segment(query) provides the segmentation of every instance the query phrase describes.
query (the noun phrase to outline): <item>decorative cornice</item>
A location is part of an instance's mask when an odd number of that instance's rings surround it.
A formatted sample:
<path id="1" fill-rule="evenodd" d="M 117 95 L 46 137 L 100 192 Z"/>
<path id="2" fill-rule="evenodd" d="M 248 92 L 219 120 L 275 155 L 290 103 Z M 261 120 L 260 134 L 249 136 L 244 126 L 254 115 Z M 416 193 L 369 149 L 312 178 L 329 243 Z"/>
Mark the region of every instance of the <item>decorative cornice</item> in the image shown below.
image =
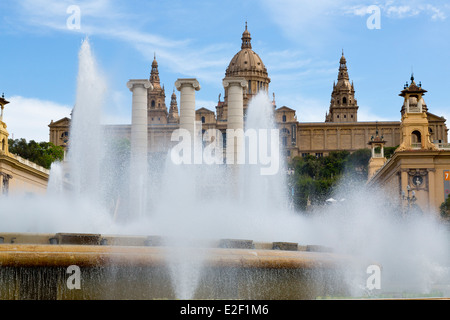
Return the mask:
<path id="1" fill-rule="evenodd" d="M 129 91 L 133 91 L 134 87 L 141 86 L 145 88 L 145 89 L 149 89 L 153 90 L 153 86 L 148 79 L 132 79 L 127 82 L 127 87 L 131 90 Z"/>
<path id="2" fill-rule="evenodd" d="M 223 79 L 223 84 L 224 88 L 226 88 L 232 85 L 236 85 L 240 86 L 244 88 L 247 88 L 248 86 L 246 79 L 242 77 L 225 77 L 227 78 Z"/>
<path id="3" fill-rule="evenodd" d="M 5 162 L 15 168 L 17 168 L 30 174 L 48 181 L 50 171 L 32 162 L 13 154 L 5 155 L 7 154 L 0 154 L 0 162 Z M 29 165 L 29 163 L 35 165 L 33 166 Z"/>
<path id="4" fill-rule="evenodd" d="M 193 78 L 180 78 L 176 80 L 175 85 L 176 88 L 179 92 L 183 86 L 189 86 L 193 87 L 196 91 L 199 91 L 201 87 L 197 79 Z"/>

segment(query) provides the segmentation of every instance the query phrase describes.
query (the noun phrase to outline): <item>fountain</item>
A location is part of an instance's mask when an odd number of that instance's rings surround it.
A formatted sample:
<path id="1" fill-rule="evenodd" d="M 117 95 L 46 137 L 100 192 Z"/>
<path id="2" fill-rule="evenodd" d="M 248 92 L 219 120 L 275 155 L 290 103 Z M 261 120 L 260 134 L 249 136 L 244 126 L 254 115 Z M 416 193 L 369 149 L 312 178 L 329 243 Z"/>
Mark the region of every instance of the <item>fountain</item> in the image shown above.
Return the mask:
<path id="1" fill-rule="evenodd" d="M 101 131 L 101 109 L 107 85 L 95 62 L 89 43 L 86 39 L 80 49 L 77 99 L 73 114 L 68 161 L 52 165 L 47 196 L 28 199 L 2 198 L 0 238 L 0 299 L 315 299 L 319 297 L 368 296 L 368 267 L 382 266 L 382 285 L 388 291 L 402 290 L 431 291 L 438 283 L 446 296 L 450 295 L 448 284 L 449 272 L 448 230 L 426 217 L 405 222 L 395 216 L 395 209 L 384 206 L 382 190 L 367 190 L 356 182 L 342 184 L 342 192 L 348 199 L 337 206 L 324 208 L 311 217 L 300 215 L 289 208 L 283 164 L 277 161 L 278 143 L 273 144 L 269 132 L 275 127 L 270 115 L 273 107 L 266 94 L 257 95 L 249 106 L 246 125 L 248 143 L 255 137 L 259 139 L 257 148 L 235 148 L 236 155 L 243 151 L 244 164 L 175 164 L 169 153 L 164 162 L 148 158 L 148 176 L 134 172 L 132 154 L 117 151 L 119 142 Z M 199 140 L 194 123 L 187 121 L 183 126 Z M 278 169 L 268 174 L 260 174 L 271 165 Z M 255 165 L 251 160 L 256 154 L 260 157 Z M 195 83 L 187 78 L 182 83 Z"/>

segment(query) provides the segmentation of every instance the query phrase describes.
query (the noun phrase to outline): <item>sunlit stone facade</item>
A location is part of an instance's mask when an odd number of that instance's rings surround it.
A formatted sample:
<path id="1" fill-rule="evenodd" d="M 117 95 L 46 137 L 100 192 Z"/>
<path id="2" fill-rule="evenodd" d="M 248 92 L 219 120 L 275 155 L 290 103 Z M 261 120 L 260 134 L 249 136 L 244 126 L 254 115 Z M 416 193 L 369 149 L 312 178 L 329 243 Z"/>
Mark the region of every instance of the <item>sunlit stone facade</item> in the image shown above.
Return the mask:
<path id="1" fill-rule="evenodd" d="M 329 110 L 326 114 L 324 122 L 302 122 L 301 116 L 297 116 L 294 106 L 277 106 L 274 93 L 272 103 L 274 107 L 275 117 L 280 129 L 280 137 L 284 155 L 289 159 L 298 156 L 314 155 L 318 157 L 325 156 L 331 152 L 343 150 L 352 151 L 368 147 L 367 144 L 371 136 L 375 135 L 377 130 L 384 136 L 386 147 L 397 147 L 401 141 L 401 121 L 358 121 L 358 107 L 355 87 L 350 78 L 346 59 L 343 52 L 339 62 L 337 81 L 333 85 L 330 102 Z M 175 90 L 171 97 L 169 110 L 165 101 L 165 90 L 161 83 L 156 57 L 153 58 L 149 80 L 153 88 L 148 90 L 148 149 L 151 156 L 164 156 L 172 145 L 171 138 L 172 132 L 180 127 L 180 118 Z M 265 91 L 268 95 L 270 80 L 268 71 L 260 56 L 253 50 L 250 33 L 246 26 L 242 36 L 241 49 L 234 55 L 225 71 L 225 78 L 236 77 L 245 79 L 247 86 L 243 91 L 244 121 L 248 104 L 258 92 Z M 228 126 L 228 111 L 229 87 L 224 87 L 224 98 L 220 93 L 217 105 L 210 108 L 195 109 L 195 120 L 201 122 L 203 131 L 212 128 L 225 132 Z M 426 111 L 430 140 L 437 143 L 447 143 L 447 132 L 446 119 Z M 58 145 L 66 146 L 70 123 L 67 118 L 50 123 L 50 141 Z M 130 138 L 131 124 L 105 126 L 105 130 L 109 133 L 117 136 Z"/>

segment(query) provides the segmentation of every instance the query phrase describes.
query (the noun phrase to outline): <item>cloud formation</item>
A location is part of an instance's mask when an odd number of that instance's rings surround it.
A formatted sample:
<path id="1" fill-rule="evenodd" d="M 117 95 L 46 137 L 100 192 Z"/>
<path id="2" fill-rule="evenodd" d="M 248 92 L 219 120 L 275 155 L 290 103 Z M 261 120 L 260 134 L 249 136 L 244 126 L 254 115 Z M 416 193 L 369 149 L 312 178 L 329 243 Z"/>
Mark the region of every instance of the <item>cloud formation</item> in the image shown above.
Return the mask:
<path id="1" fill-rule="evenodd" d="M 38 142 L 45 141 L 49 141 L 49 130 L 48 125 L 50 124 L 49 115 L 55 121 L 65 117 L 70 117 L 72 106 L 61 105 L 51 101 L 47 101 L 35 98 L 29 98 L 21 96 L 11 96 L 13 97 L 7 98 L 10 102 L 5 109 L 4 116 L 4 120 L 8 127 L 7 128 L 11 138 L 17 139 L 24 138 L 28 141 L 30 140 L 34 140 Z"/>

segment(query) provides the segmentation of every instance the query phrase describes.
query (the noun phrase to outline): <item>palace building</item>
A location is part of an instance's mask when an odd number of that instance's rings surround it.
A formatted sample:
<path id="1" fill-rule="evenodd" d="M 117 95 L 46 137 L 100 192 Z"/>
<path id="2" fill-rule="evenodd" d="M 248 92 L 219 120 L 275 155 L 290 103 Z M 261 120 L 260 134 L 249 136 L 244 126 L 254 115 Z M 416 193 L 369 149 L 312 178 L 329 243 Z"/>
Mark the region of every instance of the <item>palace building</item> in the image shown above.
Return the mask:
<path id="1" fill-rule="evenodd" d="M 430 123 L 428 109 L 423 97 L 427 91 L 417 84 L 412 75 L 410 84 L 405 86 L 399 95 L 405 99 L 401 110 L 400 143 L 392 157 L 388 160 L 384 157 L 383 150 L 385 143 L 384 138 L 378 134 L 371 139 L 372 156 L 369 163 L 369 185 L 383 188 L 389 196 L 390 203 L 396 203 L 403 208 L 403 212 L 410 213 L 414 207 L 416 212 L 437 212 L 441 204 L 446 200 L 450 193 L 450 145 L 442 143 L 434 143 L 433 138 L 433 132 L 430 128 Z"/>
<path id="2" fill-rule="evenodd" d="M 285 156 L 289 159 L 298 156 L 312 155 L 318 157 L 324 156 L 334 151 L 347 150 L 351 152 L 363 148 L 367 148 L 370 137 L 375 136 L 377 131 L 383 135 L 386 147 L 398 147 L 402 141 L 402 125 L 400 121 L 358 121 L 358 106 L 354 84 L 350 79 L 346 59 L 343 52 L 339 62 L 337 80 L 333 85 L 329 109 L 323 122 L 302 122 L 302 119 L 297 117 L 295 110 L 287 106 L 277 106 L 274 97 L 273 102 L 276 121 L 280 129 L 280 136 Z M 155 56 L 151 66 L 150 75 L 148 81 L 152 84 L 147 89 L 147 100 L 148 150 L 150 155 L 165 155 L 172 144 L 171 135 L 174 130 L 180 127 L 180 117 L 176 92 L 172 93 L 169 107 L 167 107 L 165 88 L 161 84 L 157 61 Z M 244 79 L 245 85 L 243 92 L 243 113 L 245 122 L 246 110 L 249 102 L 259 91 L 263 90 L 269 93 L 270 80 L 268 71 L 261 58 L 253 49 L 251 41 L 251 35 L 246 25 L 241 38 L 241 48 L 232 58 L 225 70 L 225 79 L 234 78 Z M 215 109 L 202 108 L 195 110 L 195 121 L 201 121 L 203 130 L 217 129 L 225 133 L 228 126 L 229 87 L 224 85 L 224 95 L 222 100 L 220 95 Z M 432 143 L 447 143 L 447 132 L 446 119 L 431 113 L 423 106 L 427 121 L 428 129 L 427 133 Z M 49 141 L 57 145 L 66 146 L 70 139 L 70 118 L 64 118 L 49 124 Z M 105 130 L 114 135 L 130 138 L 131 134 L 131 123 L 121 125 L 105 125 Z"/>
<path id="3" fill-rule="evenodd" d="M 1 110 L 0 117 L 0 196 L 9 194 L 14 195 L 25 195 L 42 194 L 46 192 L 49 175 L 49 170 L 46 169 L 30 161 L 9 152 L 8 140 L 9 134 L 7 130 L 6 122 L 4 122 L 4 112 L 5 106 L 10 103 L 2 96 L 0 99 L 0 106 Z"/>

